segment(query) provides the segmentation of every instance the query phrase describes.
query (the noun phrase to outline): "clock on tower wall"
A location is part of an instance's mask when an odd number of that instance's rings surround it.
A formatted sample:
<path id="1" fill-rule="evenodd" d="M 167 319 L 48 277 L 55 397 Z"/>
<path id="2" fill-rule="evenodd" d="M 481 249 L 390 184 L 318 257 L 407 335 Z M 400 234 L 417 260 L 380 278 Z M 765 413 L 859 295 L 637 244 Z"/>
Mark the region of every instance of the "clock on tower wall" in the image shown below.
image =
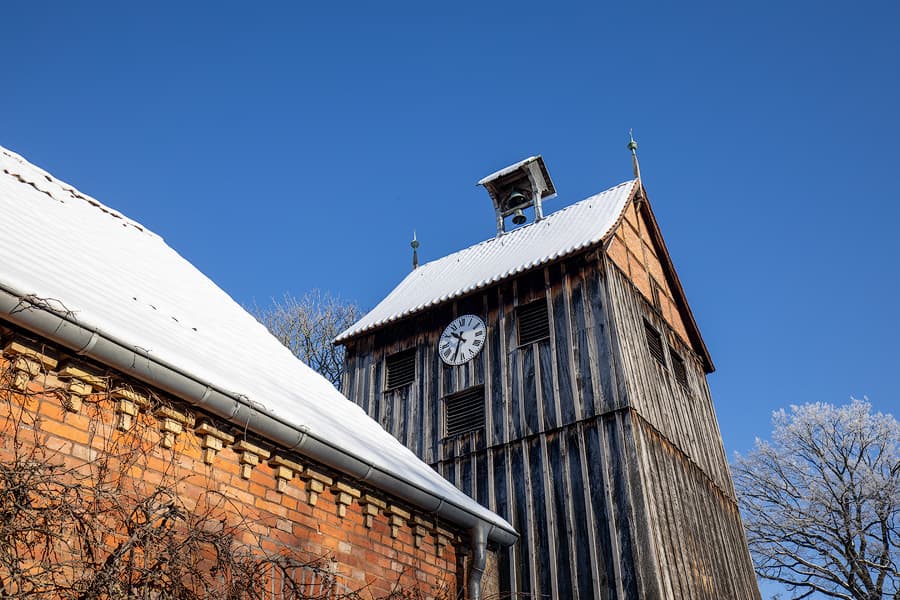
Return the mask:
<path id="1" fill-rule="evenodd" d="M 483 348 L 486 338 L 486 327 L 484 321 L 476 315 L 463 315 L 451 321 L 440 335 L 438 353 L 445 364 L 456 366 L 466 363 L 475 357 Z"/>
<path id="2" fill-rule="evenodd" d="M 490 315 L 484 294 L 475 294 L 460 299 L 453 304 L 449 313 L 436 313 L 432 325 L 432 333 L 424 351 L 432 354 L 430 361 L 439 378 L 433 390 L 432 416 L 436 419 L 428 428 L 435 451 L 433 465 L 442 470 L 438 463 L 445 457 L 453 454 L 450 448 L 463 439 L 474 448 L 484 448 L 486 443 L 486 428 L 490 423 L 489 415 L 491 386 L 487 380 L 498 358 L 497 329 L 494 315 Z"/>
<path id="3" fill-rule="evenodd" d="M 538 202 L 551 200 L 556 191 L 540 157 L 532 157 L 481 180 L 494 204 L 498 232 L 494 238 L 418 267 L 369 315 L 337 339 L 346 346 L 345 394 L 457 487 L 511 522 L 521 536 L 517 545 L 498 555 L 501 593 L 558 598 L 759 598 L 705 375 L 712 366 L 639 179 L 630 180 L 555 212 L 545 212 Z"/>
<path id="4" fill-rule="evenodd" d="M 437 465 L 461 435 L 477 446 L 484 449 L 486 429 L 492 422 L 488 394 L 502 394 L 499 362 L 504 344 L 500 340 L 498 301 L 488 295 L 477 293 L 400 321 L 376 331 L 361 345 L 346 344 L 348 368 L 344 392 L 364 408 L 368 414 L 430 464 Z M 488 377 L 496 377 L 496 382 L 488 381 Z"/>

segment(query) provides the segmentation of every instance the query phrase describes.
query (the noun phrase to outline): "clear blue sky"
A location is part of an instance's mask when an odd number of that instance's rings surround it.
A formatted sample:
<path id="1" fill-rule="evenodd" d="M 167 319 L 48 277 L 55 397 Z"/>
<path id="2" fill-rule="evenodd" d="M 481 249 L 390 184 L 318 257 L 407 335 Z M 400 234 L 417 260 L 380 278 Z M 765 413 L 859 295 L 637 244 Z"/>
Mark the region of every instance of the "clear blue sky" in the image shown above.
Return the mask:
<path id="1" fill-rule="evenodd" d="M 15 2 L 3 7 L 0 143 L 153 229 L 243 304 L 319 287 L 371 308 L 408 271 L 410 238 L 416 228 L 426 261 L 492 236 L 494 225 L 489 196 L 473 183 L 494 170 L 533 154 L 543 154 L 560 195 L 545 206 L 550 211 L 631 178 L 626 131 L 634 127 L 646 187 L 717 369 L 710 379 L 727 449 L 747 451 L 756 435 L 767 436 L 771 411 L 791 404 L 867 395 L 879 410 L 900 413 L 900 328 L 898 324 L 900 237 L 900 3 L 892 2 L 617 3 L 617 7 L 516 3 L 365 3 L 310 9 L 302 3 L 79 3 Z"/>

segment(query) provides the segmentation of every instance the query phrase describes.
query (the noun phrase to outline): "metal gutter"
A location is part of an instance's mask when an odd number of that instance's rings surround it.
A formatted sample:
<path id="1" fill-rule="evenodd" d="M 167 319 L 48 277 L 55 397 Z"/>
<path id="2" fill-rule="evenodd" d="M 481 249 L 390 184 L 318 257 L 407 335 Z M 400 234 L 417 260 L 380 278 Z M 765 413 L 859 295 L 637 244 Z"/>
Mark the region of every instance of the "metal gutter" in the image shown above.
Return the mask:
<path id="1" fill-rule="evenodd" d="M 215 385 L 200 380 L 175 366 L 150 356 L 145 350 L 132 347 L 110 335 L 77 323 L 70 314 L 58 313 L 29 296 L 2 284 L 0 288 L 0 315 L 11 322 L 74 351 L 78 354 L 118 370 L 257 434 L 286 449 L 301 452 L 304 456 L 406 501 L 424 511 L 470 531 L 475 557 L 485 540 L 509 547 L 518 539 L 517 531 L 490 523 L 467 509 L 393 473 L 388 472 L 316 435 L 303 426 L 297 426 L 253 406 L 247 398 L 218 389 Z M 480 580 L 480 572 L 470 569 L 470 590 L 473 578 Z M 471 598 L 479 600 L 480 592 Z"/>

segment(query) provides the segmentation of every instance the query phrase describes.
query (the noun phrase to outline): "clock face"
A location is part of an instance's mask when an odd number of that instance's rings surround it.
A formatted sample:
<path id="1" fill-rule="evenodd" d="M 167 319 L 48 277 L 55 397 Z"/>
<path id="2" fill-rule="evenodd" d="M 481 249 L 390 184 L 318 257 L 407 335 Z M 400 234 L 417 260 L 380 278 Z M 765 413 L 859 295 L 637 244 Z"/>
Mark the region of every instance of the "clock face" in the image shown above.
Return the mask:
<path id="1" fill-rule="evenodd" d="M 450 365 L 461 365 L 475 357 L 481 350 L 484 344 L 486 335 L 486 327 L 484 322 L 480 317 L 473 315 L 463 315 L 453 320 L 445 329 L 440 337 L 438 351 L 443 361 Z"/>

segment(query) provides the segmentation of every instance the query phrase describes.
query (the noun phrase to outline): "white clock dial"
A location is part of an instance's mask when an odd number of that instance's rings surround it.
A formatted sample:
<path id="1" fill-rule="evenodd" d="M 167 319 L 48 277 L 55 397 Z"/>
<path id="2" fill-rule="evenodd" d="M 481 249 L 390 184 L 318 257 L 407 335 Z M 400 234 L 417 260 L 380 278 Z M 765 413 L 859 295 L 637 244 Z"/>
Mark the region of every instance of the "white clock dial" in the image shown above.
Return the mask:
<path id="1" fill-rule="evenodd" d="M 463 315 L 453 320 L 445 329 L 440 337 L 438 351 L 443 361 L 450 365 L 461 365 L 475 357 L 481 350 L 485 342 L 486 334 L 486 327 L 484 322 L 480 317 L 473 315 Z"/>

